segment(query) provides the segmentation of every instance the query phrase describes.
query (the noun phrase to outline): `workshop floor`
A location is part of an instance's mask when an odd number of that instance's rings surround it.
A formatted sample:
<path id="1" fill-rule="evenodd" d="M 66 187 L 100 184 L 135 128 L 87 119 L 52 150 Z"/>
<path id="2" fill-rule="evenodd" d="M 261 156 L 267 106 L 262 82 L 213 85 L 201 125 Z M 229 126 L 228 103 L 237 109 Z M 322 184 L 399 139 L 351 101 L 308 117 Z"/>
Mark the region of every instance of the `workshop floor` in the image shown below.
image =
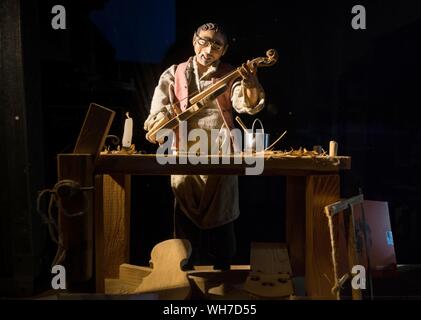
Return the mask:
<path id="1" fill-rule="evenodd" d="M 259 298 L 251 295 L 242 288 L 248 273 L 248 270 L 241 269 L 233 270 L 227 273 L 216 274 L 203 269 L 189 276 L 192 284 L 192 294 L 191 299 L 196 300 L 254 300 Z M 373 300 L 406 300 L 421 299 L 421 265 L 398 265 L 398 272 L 394 275 L 384 275 L 381 277 L 373 277 Z M 294 278 L 295 295 L 291 299 L 308 299 L 304 294 L 304 283 L 303 278 Z M 48 290 L 34 297 L 36 299 L 59 299 L 55 290 Z M 80 299 L 91 299 L 112 298 L 101 295 L 94 295 L 90 298 L 88 294 L 83 294 Z M 364 293 L 365 299 L 370 299 L 368 288 Z M 154 297 L 145 297 L 147 300 L 155 298 Z"/>

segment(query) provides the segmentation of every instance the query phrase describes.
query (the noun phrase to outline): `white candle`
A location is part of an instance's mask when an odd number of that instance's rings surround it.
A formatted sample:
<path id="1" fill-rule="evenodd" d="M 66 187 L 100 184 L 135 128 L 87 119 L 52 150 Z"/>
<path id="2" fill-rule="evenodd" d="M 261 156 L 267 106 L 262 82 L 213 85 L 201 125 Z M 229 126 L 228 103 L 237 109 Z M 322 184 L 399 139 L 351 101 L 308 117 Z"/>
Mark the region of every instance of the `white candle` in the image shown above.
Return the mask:
<path id="1" fill-rule="evenodd" d="M 125 121 L 123 137 L 122 142 L 122 146 L 128 148 L 130 148 L 132 139 L 133 129 L 133 119 L 129 117 L 129 113 L 127 112 L 126 114 L 127 118 Z"/>
<path id="2" fill-rule="evenodd" d="M 330 141 L 329 144 L 329 156 L 331 157 L 335 157 L 337 156 L 338 148 L 338 143 L 335 141 Z"/>

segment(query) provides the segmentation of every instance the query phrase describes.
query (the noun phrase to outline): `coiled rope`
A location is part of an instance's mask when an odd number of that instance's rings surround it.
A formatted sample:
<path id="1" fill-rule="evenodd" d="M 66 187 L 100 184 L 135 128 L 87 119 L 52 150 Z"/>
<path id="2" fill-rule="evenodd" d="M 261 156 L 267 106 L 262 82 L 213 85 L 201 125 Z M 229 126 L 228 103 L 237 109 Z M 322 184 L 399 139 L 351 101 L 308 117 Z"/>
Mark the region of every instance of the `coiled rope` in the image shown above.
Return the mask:
<path id="1" fill-rule="evenodd" d="M 93 187 L 81 187 L 79 183 L 73 180 L 60 180 L 54 185 L 53 189 L 45 189 L 40 192 L 37 198 L 37 211 L 41 216 L 43 223 L 47 224 L 50 236 L 53 242 L 55 242 L 58 246 L 57 251 L 52 263 L 52 266 L 60 264 L 65 260 L 66 254 L 66 249 L 63 243 L 63 237 L 60 229 L 58 225 L 58 213 L 60 212 L 67 217 L 72 218 L 84 215 L 87 211 L 88 207 L 88 199 L 86 193 L 83 191 L 93 190 Z M 83 203 L 81 210 L 74 212 L 72 212 L 64 205 L 62 200 L 71 198 L 77 195 L 82 195 Z M 49 193 L 50 197 L 47 212 L 43 212 L 41 205 L 43 197 Z"/>

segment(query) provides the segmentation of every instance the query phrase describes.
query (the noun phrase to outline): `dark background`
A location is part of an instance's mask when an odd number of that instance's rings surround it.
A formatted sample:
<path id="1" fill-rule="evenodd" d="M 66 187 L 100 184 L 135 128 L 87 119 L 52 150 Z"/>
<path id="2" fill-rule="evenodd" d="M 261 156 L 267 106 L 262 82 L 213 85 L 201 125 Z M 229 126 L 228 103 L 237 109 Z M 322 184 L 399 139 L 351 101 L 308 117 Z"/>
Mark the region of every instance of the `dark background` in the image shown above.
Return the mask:
<path id="1" fill-rule="evenodd" d="M 30 164 L 25 173 L 34 181 L 28 191 L 26 215 L 31 222 L 32 255 L 38 257 L 33 273 L 36 277 L 49 267 L 55 248 L 48 240 L 46 229 L 33 212 L 36 192 L 44 188 L 51 188 L 56 182 L 56 154 L 72 151 L 89 104 L 93 101 L 117 112 L 110 134 L 122 136 L 125 111 L 129 111 L 135 122 L 134 142 L 138 150 L 154 152 L 155 147 L 144 139 L 143 123 L 148 113 L 152 94 L 161 72 L 172 64 L 186 60 L 193 52 L 191 41 L 194 30 L 202 23 L 212 21 L 221 23 L 229 34 L 230 48 L 223 60 L 236 66 L 252 58 L 265 55 L 266 49 L 275 48 L 279 54 L 278 63 L 274 67 L 258 69 L 259 78 L 267 94 L 267 107 L 257 115 L 273 138 L 285 131 L 289 132 L 277 148 L 286 149 L 322 145 L 327 151 L 329 139 L 339 141 L 339 154 L 352 156 L 352 171 L 342 173 L 341 196 L 346 197 L 355 195 L 361 187 L 366 199 L 388 201 L 398 264 L 421 264 L 421 241 L 417 231 L 421 228 L 419 211 L 421 135 L 416 114 L 419 103 L 421 58 L 421 6 L 411 2 L 360 1 L 308 2 L 249 1 L 245 3 L 226 1 L 196 2 L 164 0 L 154 2 L 121 0 L 97 1 L 21 1 L 20 21 L 22 30 L 23 72 L 27 129 L 27 157 Z M 250 241 L 284 241 L 284 177 L 240 177 L 240 196 L 241 216 L 236 224 L 239 248 L 236 263 L 248 263 Z M 173 198 L 168 177 L 143 177 L 133 177 L 131 229 L 131 264 L 147 264 L 151 248 L 158 242 L 171 237 Z M 9 160 L 6 181 L 10 182 L 8 190 L 2 190 L 2 278 L 13 272 L 13 266 L 7 264 L 8 254 L 13 256 L 13 242 L 5 235 L 16 208 L 9 198 L 18 187 L 12 174 L 23 170 Z M 66 7 L 67 30 L 53 30 L 51 26 L 51 9 L 56 3 Z M 356 4 L 364 5 L 367 12 L 367 30 L 353 30 L 351 8 Z M 13 153 L 15 146 L 6 141 L 0 151 Z M 255 117 L 242 116 L 244 122 L 250 126 Z M 14 221 L 12 230 L 19 230 L 24 223 Z M 7 138 L 7 129 L 1 132 Z"/>

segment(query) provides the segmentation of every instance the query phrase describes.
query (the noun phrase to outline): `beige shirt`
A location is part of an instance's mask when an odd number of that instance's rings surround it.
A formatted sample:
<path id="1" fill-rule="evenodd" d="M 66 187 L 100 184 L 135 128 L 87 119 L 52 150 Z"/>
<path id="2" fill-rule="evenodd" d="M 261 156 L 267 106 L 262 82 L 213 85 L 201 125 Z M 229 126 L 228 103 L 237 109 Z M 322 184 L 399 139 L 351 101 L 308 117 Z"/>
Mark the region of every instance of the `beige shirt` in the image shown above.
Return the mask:
<path id="1" fill-rule="evenodd" d="M 208 175 L 171 175 L 171 184 L 176 200 L 182 211 L 200 228 L 207 229 L 221 226 L 238 218 L 239 214 L 238 176 L 227 176 Z M 168 113 L 171 105 L 175 102 L 173 89 L 175 81 L 174 77 L 176 68 L 174 64 L 162 74 L 153 96 L 150 114 L 145 123 L 145 129 L 156 119 L 156 115 L 161 112 Z M 210 138 L 210 129 L 222 128 L 223 120 L 215 100 L 207 101 L 206 108 L 202 109 L 199 113 L 188 120 L 187 126 L 188 130 L 199 128 L 207 130 Z M 233 83 L 231 99 L 233 107 L 238 113 L 255 114 L 264 108 L 265 93 L 259 84 L 259 100 L 257 106 L 251 106 L 244 93 L 245 88 L 241 84 L 241 80 Z M 189 81 L 189 93 L 201 92 L 212 84 L 212 74 L 218 69 L 219 61 L 215 63 L 199 78 L 196 59 L 194 58 L 187 70 L 191 70 L 187 77 Z"/>

